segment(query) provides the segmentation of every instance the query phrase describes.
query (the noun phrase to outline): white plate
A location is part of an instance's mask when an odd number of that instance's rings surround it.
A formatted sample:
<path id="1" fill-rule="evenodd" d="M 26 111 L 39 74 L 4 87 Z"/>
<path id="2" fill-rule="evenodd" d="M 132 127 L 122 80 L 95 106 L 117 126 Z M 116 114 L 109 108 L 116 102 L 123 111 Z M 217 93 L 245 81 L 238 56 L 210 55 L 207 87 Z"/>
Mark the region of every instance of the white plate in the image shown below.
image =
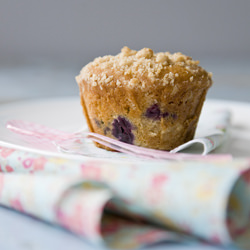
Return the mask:
<path id="1" fill-rule="evenodd" d="M 12 119 L 18 119 L 35 122 L 66 131 L 73 132 L 81 129 L 86 126 L 86 123 L 83 116 L 81 107 L 79 97 L 67 97 L 63 98 L 56 98 L 33 100 L 0 105 L 0 143 L 3 145 L 13 146 L 13 144 L 19 144 L 19 146 L 28 146 L 24 143 L 16 140 L 16 136 L 5 128 L 6 121 Z M 213 153 L 227 153 L 232 154 L 233 157 L 250 157 L 250 103 L 245 103 L 228 101 L 212 100 L 207 100 L 204 105 L 202 113 L 202 116 L 206 115 L 206 110 L 217 109 L 230 109 L 232 113 L 232 125 L 229 131 L 229 137 L 225 143 Z M 105 159 L 110 154 L 114 155 L 113 151 L 109 153 L 105 150 L 95 148 Z M 116 153 L 118 158 L 124 158 L 123 154 Z"/>

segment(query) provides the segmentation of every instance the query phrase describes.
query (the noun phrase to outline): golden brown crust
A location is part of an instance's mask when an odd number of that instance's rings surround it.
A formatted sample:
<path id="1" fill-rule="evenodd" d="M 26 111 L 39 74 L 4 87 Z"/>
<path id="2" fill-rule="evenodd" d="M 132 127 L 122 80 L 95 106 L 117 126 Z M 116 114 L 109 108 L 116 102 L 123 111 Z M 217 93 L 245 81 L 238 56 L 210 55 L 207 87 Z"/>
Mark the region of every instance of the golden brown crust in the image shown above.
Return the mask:
<path id="1" fill-rule="evenodd" d="M 79 86 L 83 109 L 88 123 L 89 128 L 91 131 L 106 135 L 115 138 L 114 134 L 112 131 L 114 124 L 114 118 L 123 117 L 131 123 L 134 138 L 133 143 L 136 145 L 159 149 L 169 150 L 193 138 L 196 127 L 202 106 L 204 100 L 208 89 L 212 84 L 211 75 L 198 65 L 198 62 L 180 53 L 171 54 L 167 52 L 154 54 L 152 50 L 145 48 L 137 52 L 124 46 L 121 53 L 116 56 L 107 56 L 96 59 L 84 67 L 81 72 L 76 78 Z M 147 114 L 150 107 L 156 108 L 159 115 L 154 119 Z"/>
<path id="2" fill-rule="evenodd" d="M 109 85 L 115 83 L 117 87 L 124 85 L 133 88 L 147 88 L 153 85 L 154 88 L 159 83 L 164 86 L 167 85 L 176 85 L 176 83 L 188 84 L 193 82 L 199 85 L 200 81 L 195 81 L 194 76 L 206 78 L 208 84 L 211 84 L 211 74 L 208 73 L 198 65 L 199 61 L 195 61 L 190 57 L 186 56 L 178 52 L 178 53 L 171 54 L 168 52 L 153 53 L 152 49 L 145 48 L 137 52 L 126 47 L 124 47 L 121 53 L 115 56 L 106 56 L 97 58 L 82 69 L 80 75 L 76 78 L 78 83 L 84 80 L 93 85 Z"/>

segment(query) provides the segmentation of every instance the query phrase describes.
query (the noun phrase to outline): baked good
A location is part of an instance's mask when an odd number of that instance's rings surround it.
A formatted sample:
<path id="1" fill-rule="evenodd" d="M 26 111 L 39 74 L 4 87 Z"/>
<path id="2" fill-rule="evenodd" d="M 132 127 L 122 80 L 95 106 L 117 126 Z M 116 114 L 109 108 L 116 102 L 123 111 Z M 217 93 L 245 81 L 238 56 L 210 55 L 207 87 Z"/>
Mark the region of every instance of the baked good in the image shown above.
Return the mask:
<path id="1" fill-rule="evenodd" d="M 161 53 L 154 53 L 150 48 L 144 48 L 138 51 L 132 50 L 125 46 L 118 55 L 99 57 L 85 66 L 76 78 L 79 87 L 81 102 L 88 125 L 90 131 L 104 135 L 121 141 L 139 146 L 156 149 L 166 150 L 170 150 L 192 139 L 194 135 L 199 117 L 207 91 L 212 84 L 211 73 L 206 72 L 203 68 L 199 66 L 199 62 L 192 60 L 192 58 L 179 53 L 170 54 L 169 52 Z M 102 147 L 98 143 L 97 146 Z"/>

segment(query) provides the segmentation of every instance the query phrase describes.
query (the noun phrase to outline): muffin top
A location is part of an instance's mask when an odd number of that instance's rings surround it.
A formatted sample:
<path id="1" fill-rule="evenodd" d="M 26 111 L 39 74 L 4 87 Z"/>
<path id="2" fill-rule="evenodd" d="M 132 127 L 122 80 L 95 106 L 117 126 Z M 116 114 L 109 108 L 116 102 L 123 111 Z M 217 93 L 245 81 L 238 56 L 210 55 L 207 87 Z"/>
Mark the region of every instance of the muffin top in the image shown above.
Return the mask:
<path id="1" fill-rule="evenodd" d="M 115 56 L 109 55 L 103 57 L 99 57 L 82 68 L 81 72 L 76 78 L 78 84 L 83 81 L 93 86 L 102 85 L 108 85 L 125 86 L 131 88 L 140 88 L 145 89 L 145 88 L 159 85 L 164 86 L 173 86 L 176 84 L 194 84 L 201 85 L 201 87 L 209 87 L 212 83 L 211 78 L 212 74 L 207 72 L 201 67 L 199 65 L 199 61 L 195 61 L 190 57 L 179 52 L 172 54 L 168 52 L 163 52 L 155 53 L 149 48 L 144 48 L 138 51 L 129 49 L 128 47 L 123 47 L 120 53 Z"/>

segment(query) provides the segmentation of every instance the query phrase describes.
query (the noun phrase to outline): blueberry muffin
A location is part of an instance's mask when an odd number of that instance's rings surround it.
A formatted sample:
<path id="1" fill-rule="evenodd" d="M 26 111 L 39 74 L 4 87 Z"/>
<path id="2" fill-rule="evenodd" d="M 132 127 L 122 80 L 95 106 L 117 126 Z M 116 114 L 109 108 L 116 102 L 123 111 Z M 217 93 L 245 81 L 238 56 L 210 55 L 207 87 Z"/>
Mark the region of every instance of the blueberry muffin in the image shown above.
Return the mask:
<path id="1" fill-rule="evenodd" d="M 163 150 L 170 150 L 192 139 L 194 135 L 200 114 L 208 89 L 212 84 L 211 73 L 206 72 L 203 68 L 199 66 L 199 62 L 192 60 L 192 58 L 179 53 L 172 54 L 168 52 L 160 53 L 154 53 L 150 48 L 144 48 L 138 51 L 132 50 L 125 46 L 117 56 L 106 56 L 97 58 L 85 66 L 76 78 L 79 87 L 81 102 L 88 125 L 90 131 L 97 133 L 131 144 L 144 147 Z M 95 144 L 100 147 L 104 147 L 98 144 Z"/>

